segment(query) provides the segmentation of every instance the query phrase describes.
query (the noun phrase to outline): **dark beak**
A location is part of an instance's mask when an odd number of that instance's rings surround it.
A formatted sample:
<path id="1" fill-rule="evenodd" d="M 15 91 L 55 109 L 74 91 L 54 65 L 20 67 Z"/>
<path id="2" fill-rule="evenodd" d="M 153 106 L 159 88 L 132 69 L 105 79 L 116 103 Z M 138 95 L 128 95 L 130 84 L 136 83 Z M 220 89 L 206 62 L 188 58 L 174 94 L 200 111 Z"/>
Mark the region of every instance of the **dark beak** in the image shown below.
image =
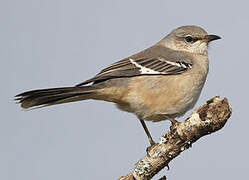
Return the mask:
<path id="1" fill-rule="evenodd" d="M 206 35 L 204 39 L 208 41 L 209 42 L 220 39 L 222 38 L 216 35 Z"/>

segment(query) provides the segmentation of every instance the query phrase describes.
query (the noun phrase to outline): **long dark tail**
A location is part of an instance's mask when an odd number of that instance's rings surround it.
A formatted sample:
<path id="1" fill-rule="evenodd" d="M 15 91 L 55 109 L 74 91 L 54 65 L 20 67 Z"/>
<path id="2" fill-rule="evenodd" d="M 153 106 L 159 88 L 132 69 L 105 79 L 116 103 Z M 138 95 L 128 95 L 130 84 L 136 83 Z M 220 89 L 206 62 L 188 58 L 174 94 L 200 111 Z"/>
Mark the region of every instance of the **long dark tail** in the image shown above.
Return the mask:
<path id="1" fill-rule="evenodd" d="M 27 109 L 27 108 L 36 107 L 42 107 L 47 106 L 64 103 L 89 99 L 93 98 L 93 97 L 96 92 L 98 88 L 97 88 L 93 86 L 83 86 L 81 87 L 68 87 L 56 88 L 46 89 L 34 90 L 22 93 L 15 96 L 17 101 L 21 104 L 21 107 Z"/>

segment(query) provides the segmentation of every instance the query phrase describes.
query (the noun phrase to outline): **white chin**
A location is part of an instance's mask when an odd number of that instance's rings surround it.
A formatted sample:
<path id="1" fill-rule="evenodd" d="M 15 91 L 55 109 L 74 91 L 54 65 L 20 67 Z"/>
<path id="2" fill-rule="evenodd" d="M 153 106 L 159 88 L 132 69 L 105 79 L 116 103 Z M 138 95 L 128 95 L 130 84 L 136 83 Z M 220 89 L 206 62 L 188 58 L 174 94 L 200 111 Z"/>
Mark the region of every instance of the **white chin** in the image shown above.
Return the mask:
<path id="1" fill-rule="evenodd" d="M 189 50 L 193 53 L 203 54 L 207 54 L 207 50 L 208 46 L 206 42 L 202 42 L 200 43 L 192 44 L 194 45 L 190 47 Z"/>

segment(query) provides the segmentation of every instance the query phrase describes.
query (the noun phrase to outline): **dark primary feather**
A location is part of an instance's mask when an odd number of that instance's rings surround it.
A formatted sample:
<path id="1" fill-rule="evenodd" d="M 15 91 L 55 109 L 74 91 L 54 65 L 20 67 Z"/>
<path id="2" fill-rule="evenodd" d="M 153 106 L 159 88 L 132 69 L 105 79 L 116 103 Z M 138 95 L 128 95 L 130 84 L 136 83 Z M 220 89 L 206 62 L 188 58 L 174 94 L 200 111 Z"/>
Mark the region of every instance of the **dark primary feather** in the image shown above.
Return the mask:
<path id="1" fill-rule="evenodd" d="M 112 64 L 104 69 L 94 77 L 75 86 L 81 86 L 92 82 L 95 84 L 109 79 L 125 77 L 130 77 L 142 75 L 149 75 L 147 74 L 154 75 L 152 74 L 159 75 L 173 75 L 182 73 L 192 68 L 193 64 L 190 56 L 186 55 L 186 53 L 180 51 L 176 51 L 162 46 L 154 46 L 139 53 L 124 59 Z M 149 71 L 141 71 L 143 70 L 147 70 Z"/>

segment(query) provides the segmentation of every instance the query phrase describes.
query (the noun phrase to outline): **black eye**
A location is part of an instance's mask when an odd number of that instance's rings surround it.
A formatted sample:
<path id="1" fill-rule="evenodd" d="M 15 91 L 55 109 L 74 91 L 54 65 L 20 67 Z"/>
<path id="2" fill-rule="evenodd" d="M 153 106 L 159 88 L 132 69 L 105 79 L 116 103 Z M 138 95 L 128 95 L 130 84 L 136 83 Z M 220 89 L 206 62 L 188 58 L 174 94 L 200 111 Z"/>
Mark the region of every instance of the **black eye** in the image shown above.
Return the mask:
<path id="1" fill-rule="evenodd" d="M 185 41 L 189 43 L 193 42 L 193 38 L 191 36 L 187 36 L 183 39 L 185 39 Z"/>

